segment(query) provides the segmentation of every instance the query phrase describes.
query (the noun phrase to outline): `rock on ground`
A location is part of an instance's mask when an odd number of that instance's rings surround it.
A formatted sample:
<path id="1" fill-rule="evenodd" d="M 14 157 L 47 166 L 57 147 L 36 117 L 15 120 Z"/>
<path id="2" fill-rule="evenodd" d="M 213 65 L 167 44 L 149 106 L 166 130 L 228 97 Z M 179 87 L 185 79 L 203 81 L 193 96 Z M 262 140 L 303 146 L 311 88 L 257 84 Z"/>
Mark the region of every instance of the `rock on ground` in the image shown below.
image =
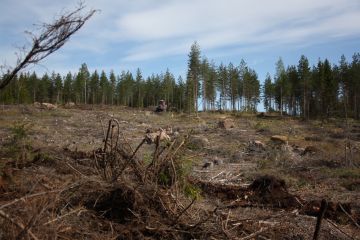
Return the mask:
<path id="1" fill-rule="evenodd" d="M 235 124 L 233 120 L 228 118 L 229 119 L 220 120 L 218 124 L 219 127 L 223 129 L 227 129 L 226 130 L 231 128 L 235 128 Z"/>
<path id="2" fill-rule="evenodd" d="M 209 140 L 205 137 L 197 136 L 193 136 L 190 138 L 190 142 L 189 142 L 192 147 L 197 149 L 202 148 L 209 146 Z"/>
<path id="3" fill-rule="evenodd" d="M 286 136 L 280 135 L 273 135 L 271 138 L 272 141 L 276 143 L 285 144 L 286 144 L 288 139 L 287 138 Z"/>

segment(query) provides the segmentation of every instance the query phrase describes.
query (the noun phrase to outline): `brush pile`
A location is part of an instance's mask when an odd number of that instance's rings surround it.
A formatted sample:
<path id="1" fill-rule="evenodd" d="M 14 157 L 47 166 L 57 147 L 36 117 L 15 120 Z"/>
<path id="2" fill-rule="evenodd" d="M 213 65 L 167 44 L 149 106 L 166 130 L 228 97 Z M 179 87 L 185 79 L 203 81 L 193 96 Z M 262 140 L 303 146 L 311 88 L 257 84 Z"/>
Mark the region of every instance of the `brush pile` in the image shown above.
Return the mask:
<path id="1" fill-rule="evenodd" d="M 164 239 L 186 239 L 199 238 L 204 239 L 218 234 L 221 239 L 225 235 L 218 227 L 212 211 L 202 210 L 196 206 L 196 201 L 199 197 L 199 191 L 187 181 L 187 175 L 190 169 L 187 165 L 184 148 L 188 137 L 178 137 L 172 141 L 167 138 L 162 138 L 161 131 L 152 142 L 147 141 L 147 134 L 137 147 L 133 149 L 124 136 L 120 133 L 119 124 L 116 119 L 110 119 L 106 133 L 104 130 L 104 143 L 102 147 L 90 153 L 61 152 L 61 157 L 53 155 L 39 154 L 25 168 L 19 169 L 11 176 L 13 183 L 1 189 L 0 206 L 0 239 Z M 137 156 L 140 150 L 146 143 L 151 144 L 153 150 L 146 159 Z M 27 182 L 19 181 L 23 179 L 32 179 Z M 62 171 L 57 171 L 60 165 Z"/>

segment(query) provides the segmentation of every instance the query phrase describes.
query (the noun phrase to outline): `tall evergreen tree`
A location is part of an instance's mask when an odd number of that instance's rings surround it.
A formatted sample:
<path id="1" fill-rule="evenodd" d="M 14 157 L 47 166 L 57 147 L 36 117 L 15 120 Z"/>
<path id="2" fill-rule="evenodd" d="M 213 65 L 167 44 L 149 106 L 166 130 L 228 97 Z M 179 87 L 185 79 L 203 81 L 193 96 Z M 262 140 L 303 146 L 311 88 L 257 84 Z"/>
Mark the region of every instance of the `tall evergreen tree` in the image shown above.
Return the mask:
<path id="1" fill-rule="evenodd" d="M 288 67 L 286 71 L 289 88 L 288 97 L 287 101 L 289 106 L 289 110 L 292 115 L 295 116 L 298 114 L 298 108 L 300 101 L 301 97 L 301 93 L 300 89 L 301 89 L 300 83 L 296 66 L 292 65 Z"/>
<path id="2" fill-rule="evenodd" d="M 246 67 L 245 70 L 243 82 L 244 86 L 245 109 L 245 111 L 254 112 L 258 111 L 257 110 L 257 104 L 259 103 L 260 99 L 260 82 L 259 82 L 257 73 L 252 69 Z"/>
<path id="3" fill-rule="evenodd" d="M 81 102 L 86 104 L 87 103 L 89 83 L 90 74 L 88 70 L 87 65 L 84 63 L 83 63 L 80 68 L 78 73 L 76 77 L 75 84 L 74 88 L 76 96 L 76 100 L 79 104 Z"/>
<path id="4" fill-rule="evenodd" d="M 351 90 L 349 98 L 351 99 L 351 108 L 353 111 L 353 115 L 356 119 L 360 119 L 360 53 L 355 53 L 352 57 L 352 61 L 350 67 L 350 75 L 351 79 L 350 83 L 351 87 L 350 88 Z"/>
<path id="5" fill-rule="evenodd" d="M 32 96 L 32 101 L 34 102 L 38 101 L 37 96 L 38 90 L 39 80 L 35 72 L 33 72 L 30 76 L 27 82 L 28 82 L 27 86 L 29 91 L 30 96 Z"/>
<path id="6" fill-rule="evenodd" d="M 240 78 L 238 70 L 232 63 L 229 63 L 228 67 L 229 83 L 230 86 L 228 87 L 229 91 L 229 95 L 232 108 L 232 112 L 236 110 L 236 102 L 238 98 L 239 93 L 238 95 L 239 76 Z"/>
<path id="7" fill-rule="evenodd" d="M 161 98 L 165 100 L 169 105 L 173 104 L 174 98 L 174 91 L 175 79 L 172 73 L 171 73 L 168 68 L 162 78 L 161 87 Z"/>
<path id="8" fill-rule="evenodd" d="M 99 103 L 100 89 L 99 91 L 100 82 L 100 78 L 98 73 L 96 69 L 91 75 L 89 83 L 89 89 L 90 103 L 93 104 L 97 104 Z"/>
<path id="9" fill-rule="evenodd" d="M 135 107 L 141 108 L 142 106 L 143 108 L 143 96 L 144 98 L 143 89 L 143 79 L 142 74 L 140 69 L 138 68 L 136 72 L 134 90 L 135 90 L 134 95 L 134 99 Z"/>
<path id="10" fill-rule="evenodd" d="M 273 110 L 273 103 L 275 92 L 275 88 L 270 75 L 271 74 L 267 73 L 266 78 L 264 82 L 263 95 L 264 102 L 264 106 L 266 111 L 269 112 Z"/>
<path id="11" fill-rule="evenodd" d="M 240 101 L 240 105 L 239 109 L 244 109 L 245 104 L 245 100 L 244 96 L 245 92 L 244 77 L 246 72 L 248 71 L 247 66 L 247 65 L 244 59 L 241 59 L 240 63 L 238 67 L 239 75 L 239 82 L 238 86 L 239 88 L 238 92 Z"/>
<path id="12" fill-rule="evenodd" d="M 218 68 L 218 75 L 217 73 L 218 79 L 218 84 L 219 98 L 219 104 L 220 110 L 226 110 L 227 101 L 229 85 L 229 80 L 227 67 L 221 63 Z"/>
<path id="13" fill-rule="evenodd" d="M 206 69 L 207 70 L 206 77 L 207 79 L 205 83 L 205 89 L 206 87 L 205 94 L 205 96 L 207 106 L 208 104 L 207 109 L 212 109 L 213 111 L 215 107 L 216 95 L 216 85 L 218 76 L 217 75 L 216 67 L 214 62 L 211 62 Z"/>
<path id="14" fill-rule="evenodd" d="M 284 98 L 287 96 L 288 92 L 288 84 L 287 77 L 283 61 L 282 62 L 281 56 L 276 63 L 275 83 L 276 99 L 278 106 L 278 110 L 280 111 L 280 115 L 282 116 L 284 109 Z"/>
<path id="15" fill-rule="evenodd" d="M 54 89 L 56 96 L 55 94 L 56 98 L 56 104 L 58 104 L 62 102 L 61 99 L 62 99 L 63 89 L 63 83 L 61 75 L 58 73 L 55 78 L 54 85 Z"/>
<path id="16" fill-rule="evenodd" d="M 107 77 L 103 69 L 100 75 L 100 84 L 99 82 L 101 97 L 101 104 L 107 104 L 108 102 L 108 98 L 107 94 L 109 86 L 108 78 Z"/>
<path id="17" fill-rule="evenodd" d="M 201 61 L 200 56 L 200 48 L 196 41 L 194 42 L 191 47 L 190 53 L 189 54 L 187 78 L 187 84 L 186 99 L 188 107 L 189 113 L 193 111 L 197 112 L 198 110 L 198 101 L 199 89 L 200 69 L 200 65 Z"/>
<path id="18" fill-rule="evenodd" d="M 113 70 L 112 71 L 111 69 L 109 78 L 110 82 L 110 95 L 111 105 L 114 105 L 115 92 L 116 86 L 116 77 Z"/>
<path id="19" fill-rule="evenodd" d="M 66 76 L 64 80 L 64 88 L 63 92 L 64 98 L 64 102 L 66 103 L 74 101 L 73 96 L 74 92 L 73 91 L 73 82 L 72 84 L 73 78 L 71 72 L 69 72 Z"/>
<path id="20" fill-rule="evenodd" d="M 299 61 L 298 66 L 298 72 L 299 80 L 302 86 L 303 93 L 302 100 L 302 106 L 301 110 L 303 118 L 303 119 L 307 120 L 309 117 L 309 113 L 310 109 L 309 108 L 310 104 L 309 97 L 309 93 L 310 69 L 308 59 L 303 55 L 302 55 Z"/>

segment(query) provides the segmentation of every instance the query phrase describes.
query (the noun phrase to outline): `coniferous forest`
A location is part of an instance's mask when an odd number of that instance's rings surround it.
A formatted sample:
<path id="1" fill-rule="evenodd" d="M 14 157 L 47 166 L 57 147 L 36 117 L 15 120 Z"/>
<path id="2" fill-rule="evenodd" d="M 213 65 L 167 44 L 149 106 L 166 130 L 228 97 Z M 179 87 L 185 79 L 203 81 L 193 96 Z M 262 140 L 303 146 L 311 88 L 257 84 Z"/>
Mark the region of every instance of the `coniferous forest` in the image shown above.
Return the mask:
<path id="1" fill-rule="evenodd" d="M 250 68 L 242 58 L 238 63 L 217 63 L 201 56 L 200 46 L 195 42 L 191 47 L 188 60 L 188 69 L 186 79 L 175 76 L 168 69 L 163 73 L 144 76 L 139 68 L 134 74 L 127 70 L 120 73 L 99 71 L 89 72 L 87 65 L 83 63 L 77 73 L 69 73 L 64 75 L 54 72 L 40 76 L 33 72 L 20 73 L 0 94 L 0 104 L 29 104 L 35 102 L 49 102 L 59 104 L 74 102 L 78 104 L 93 104 L 122 105 L 137 108 L 145 108 L 155 106 L 161 98 L 168 103 L 170 109 L 187 112 L 223 110 L 228 111 L 239 111 L 256 112 L 261 102 L 267 112 L 275 111 L 285 114 L 307 118 L 349 117 L 360 118 L 360 53 L 355 53 L 350 61 L 343 55 L 337 63 L 319 59 L 317 63 L 311 66 L 306 56 L 302 55 L 299 60 L 297 65 L 286 66 L 280 57 L 275 64 L 275 76 L 267 75 L 266 79 L 259 79 L 255 69 Z"/>

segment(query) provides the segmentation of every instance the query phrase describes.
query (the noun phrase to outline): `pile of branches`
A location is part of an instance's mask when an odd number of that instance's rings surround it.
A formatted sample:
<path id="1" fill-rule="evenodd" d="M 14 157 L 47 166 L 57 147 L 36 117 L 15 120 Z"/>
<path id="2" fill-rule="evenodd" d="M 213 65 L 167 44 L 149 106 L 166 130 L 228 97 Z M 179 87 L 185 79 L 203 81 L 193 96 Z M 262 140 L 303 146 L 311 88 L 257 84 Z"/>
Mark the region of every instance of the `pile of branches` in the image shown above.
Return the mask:
<path id="1" fill-rule="evenodd" d="M 33 179 L 34 183 L 23 183 L 5 192 L 0 199 L 0 239 L 50 239 L 55 236 L 64 239 L 207 239 L 211 236 L 217 236 L 224 239 L 224 233 L 220 227 L 223 217 L 218 216 L 216 210 L 203 210 L 202 206 L 198 203 L 199 193 L 187 180 L 187 172 L 184 165 L 187 161 L 186 152 L 187 136 L 174 139 L 164 138 L 165 133 L 161 130 L 155 133 L 155 138 L 148 139 L 150 134 L 146 134 L 139 144 L 134 149 L 121 133 L 119 123 L 116 119 L 110 119 L 106 129 L 103 129 L 104 135 L 104 142 L 102 147 L 96 150 L 90 155 L 89 160 L 93 162 L 92 166 L 85 166 L 75 160 L 53 158 L 58 161 L 62 160 L 73 172 L 65 176 L 55 174 L 53 169 L 44 170 L 42 166 L 31 166 L 32 170 L 21 178 Z M 147 144 L 151 144 L 147 148 L 150 152 L 145 159 L 141 153 Z M 16 199 L 10 197 L 13 192 L 19 192 Z"/>
<path id="2" fill-rule="evenodd" d="M 162 128 L 154 133 L 147 133 L 134 150 L 125 137 L 121 135 L 119 123 L 116 119 L 110 119 L 104 135 L 104 146 L 94 152 L 94 159 L 95 167 L 103 180 L 111 186 L 107 191 L 96 195 L 101 197 L 88 201 L 86 204 L 100 211 L 106 211 L 107 200 L 111 198 L 112 206 L 105 215 L 114 221 L 129 227 L 131 238 L 139 234 L 143 237 L 182 239 L 186 238 L 202 238 L 209 233 L 209 229 L 205 230 L 200 227 L 203 222 L 209 218 L 207 214 L 199 212 L 195 215 L 189 212 L 199 196 L 196 192 L 190 196 L 185 196 L 184 192 L 189 186 L 183 164 L 186 162 L 184 151 L 188 137 L 179 137 L 171 140 Z M 153 146 L 149 159 L 138 159 L 137 154 L 144 144 L 149 144 Z"/>

